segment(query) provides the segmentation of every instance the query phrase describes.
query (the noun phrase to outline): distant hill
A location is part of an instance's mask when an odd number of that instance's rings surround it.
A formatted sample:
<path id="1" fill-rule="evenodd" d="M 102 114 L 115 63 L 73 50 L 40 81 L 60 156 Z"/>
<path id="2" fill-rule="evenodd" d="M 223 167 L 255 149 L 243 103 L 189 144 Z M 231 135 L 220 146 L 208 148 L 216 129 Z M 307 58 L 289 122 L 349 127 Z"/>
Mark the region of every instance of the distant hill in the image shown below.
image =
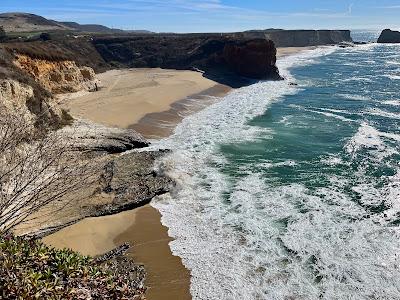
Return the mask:
<path id="1" fill-rule="evenodd" d="M 22 13 L 4 13 L 0 15 L 0 26 L 2 26 L 6 32 L 27 32 L 40 31 L 63 30 L 68 30 L 69 28 L 55 21 L 49 20 L 43 17 L 32 14 Z"/>
<path id="2" fill-rule="evenodd" d="M 103 25 L 91 24 L 87 24 L 83 25 L 75 22 L 59 22 L 59 24 L 61 24 L 69 28 L 79 31 L 86 32 L 105 33 L 122 33 L 125 31 L 118 29 L 112 29 Z"/>
<path id="3" fill-rule="evenodd" d="M 142 34 L 147 33 L 153 33 L 145 30 L 134 30 L 126 31 L 119 29 L 114 29 L 107 27 L 103 25 L 91 24 L 85 24 L 85 25 L 74 22 L 60 22 L 52 20 L 47 19 L 43 17 L 37 15 L 26 13 L 19 13 L 16 12 L 12 13 L 6 13 L 0 14 L 0 25 L 4 28 L 6 32 L 37 32 L 46 31 L 65 30 L 94 33 L 122 33 L 126 32 L 133 33 L 138 33 Z"/>

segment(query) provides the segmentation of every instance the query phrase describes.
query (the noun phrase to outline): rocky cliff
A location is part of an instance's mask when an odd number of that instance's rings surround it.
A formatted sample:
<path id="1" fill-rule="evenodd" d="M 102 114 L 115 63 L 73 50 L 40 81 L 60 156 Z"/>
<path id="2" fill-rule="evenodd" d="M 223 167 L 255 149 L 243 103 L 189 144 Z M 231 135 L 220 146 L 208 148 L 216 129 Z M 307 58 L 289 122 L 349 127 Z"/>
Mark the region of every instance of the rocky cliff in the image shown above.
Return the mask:
<path id="1" fill-rule="evenodd" d="M 51 98 L 39 99 L 35 98 L 35 92 L 33 87 L 27 84 L 11 79 L 2 79 L 0 82 L 0 109 L 7 110 L 9 114 L 18 114 L 29 124 L 33 126 L 40 120 L 41 123 L 46 120 L 61 118 L 61 112 L 51 100 Z"/>
<path id="2" fill-rule="evenodd" d="M 10 114 L 17 114 L 23 117 L 28 124 L 41 130 L 45 128 L 57 128 L 66 123 L 68 118 L 67 114 L 58 108 L 50 93 L 37 82 L 19 68 L 13 62 L 13 56 L 6 51 L 0 49 L 0 103 L 1 109 L 5 110 Z"/>
<path id="3" fill-rule="evenodd" d="M 276 66 L 276 49 L 274 44 L 271 40 L 263 39 L 256 39 L 258 40 L 253 40 L 238 42 L 230 42 L 224 45 L 224 48 L 222 54 L 222 59 L 229 69 L 234 70 L 237 74 L 252 78 L 261 79 L 265 78 L 274 79 L 280 79 L 278 70 Z"/>
<path id="4" fill-rule="evenodd" d="M 239 33 L 236 35 L 243 35 L 248 37 L 257 38 L 263 38 L 273 40 L 276 46 L 277 47 L 299 47 L 314 46 L 323 45 L 338 44 L 344 42 L 352 42 L 351 33 L 349 30 L 257 30 L 253 31 L 248 31 L 243 33 Z"/>
<path id="5" fill-rule="evenodd" d="M 276 59 L 276 49 L 273 42 L 265 39 L 247 39 L 210 35 L 173 35 L 162 36 L 150 35 L 139 37 L 135 36 L 104 38 L 96 38 L 93 42 L 97 50 L 107 63 L 115 66 L 142 67 L 157 67 L 173 69 L 198 69 L 204 72 L 205 76 L 225 84 L 234 85 L 235 79 L 229 82 L 223 81 L 231 78 L 243 76 L 258 79 L 281 79 L 275 65 Z"/>
<path id="6" fill-rule="evenodd" d="M 48 60 L 69 61 L 73 60 L 77 66 L 88 66 L 99 72 L 117 68 L 142 67 L 155 67 L 179 69 L 199 69 L 204 71 L 205 76 L 222 83 L 235 87 L 247 84 L 252 81 L 244 80 L 241 76 L 249 77 L 257 79 L 280 79 L 275 65 L 275 47 L 294 47 L 338 44 L 342 42 L 352 42 L 349 30 L 258 30 L 244 32 L 219 34 L 211 33 L 185 34 L 138 34 L 82 35 L 70 36 L 60 31 L 51 33 L 46 40 L 28 40 L 23 42 L 15 40 L 10 40 L 3 44 L 7 49 L 37 59 Z M 233 55 L 239 55 L 236 59 Z"/>
<path id="7" fill-rule="evenodd" d="M 389 29 L 384 29 L 386 30 L 383 30 L 377 42 L 380 43 L 400 43 L 400 32 L 398 31 L 393 31 Z"/>
<path id="8" fill-rule="evenodd" d="M 99 83 L 92 68 L 84 66 L 79 68 L 74 61 L 68 60 L 53 61 L 41 59 L 33 58 L 27 55 L 19 54 L 15 54 L 15 64 L 20 68 L 25 71 L 52 93 L 59 93 L 76 92 L 82 90 L 92 90 L 95 88 L 95 84 Z"/>

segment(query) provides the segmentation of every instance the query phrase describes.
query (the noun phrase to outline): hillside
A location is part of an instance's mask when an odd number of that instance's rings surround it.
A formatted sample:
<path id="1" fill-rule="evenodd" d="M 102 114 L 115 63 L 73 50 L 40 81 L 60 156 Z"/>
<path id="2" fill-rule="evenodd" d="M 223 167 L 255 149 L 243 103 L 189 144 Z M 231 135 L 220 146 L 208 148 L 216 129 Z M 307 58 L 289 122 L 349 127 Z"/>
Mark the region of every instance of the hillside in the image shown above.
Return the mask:
<path id="1" fill-rule="evenodd" d="M 33 32 L 50 31 L 58 31 L 63 30 L 93 33 L 114 34 L 123 33 L 126 31 L 119 29 L 113 29 L 103 25 L 93 24 L 81 24 L 74 22 L 61 22 L 47 19 L 43 17 L 34 14 L 13 12 L 11 13 L 6 13 L 0 14 L 0 25 L 4 28 L 6 32 L 13 33 Z M 128 33 L 138 33 L 142 34 L 151 32 L 143 30 L 133 30 Z"/>
<path id="2" fill-rule="evenodd" d="M 65 26 L 74 30 L 85 32 L 102 33 L 122 33 L 125 31 L 118 29 L 112 29 L 103 25 L 93 24 L 87 24 L 83 25 L 75 22 L 59 22 L 59 24 L 61 24 Z"/>
<path id="3" fill-rule="evenodd" d="M 6 32 L 26 32 L 43 31 L 64 30 L 68 30 L 69 28 L 62 24 L 55 21 L 49 20 L 43 17 L 32 14 L 24 13 L 4 13 L 0 15 L 0 25 L 4 28 Z"/>

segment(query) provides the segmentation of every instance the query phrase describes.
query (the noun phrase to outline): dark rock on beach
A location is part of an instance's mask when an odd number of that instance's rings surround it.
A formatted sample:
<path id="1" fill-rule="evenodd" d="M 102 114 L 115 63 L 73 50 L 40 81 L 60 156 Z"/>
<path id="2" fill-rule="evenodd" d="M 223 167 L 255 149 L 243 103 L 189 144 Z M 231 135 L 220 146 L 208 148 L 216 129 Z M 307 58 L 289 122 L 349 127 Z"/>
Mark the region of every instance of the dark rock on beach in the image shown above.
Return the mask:
<path id="1" fill-rule="evenodd" d="M 72 125 L 64 128 L 61 131 L 65 136 L 71 140 L 71 146 L 82 152 L 90 152 L 114 154 L 123 152 L 134 149 L 146 147 L 149 145 L 148 141 L 135 131 L 131 129 L 124 129 L 108 127 L 93 123 L 88 121 L 76 120 Z"/>
<path id="2" fill-rule="evenodd" d="M 104 167 L 104 171 L 102 183 L 102 192 L 106 194 L 112 195 L 112 202 L 105 205 L 103 204 L 95 208 L 95 215 L 103 216 L 112 214 L 142 206 L 149 203 L 155 197 L 169 192 L 173 185 L 173 181 L 169 178 L 158 173 L 154 169 L 154 164 L 156 159 L 165 153 L 156 151 L 158 152 L 133 152 L 124 154 L 112 160 Z"/>
<path id="3" fill-rule="evenodd" d="M 393 31 L 389 29 L 384 29 L 386 30 L 383 30 L 377 42 L 380 43 L 400 43 L 400 32 L 398 31 Z"/>
<path id="4" fill-rule="evenodd" d="M 155 169 L 155 163 L 157 158 L 165 154 L 163 151 L 150 152 L 132 152 L 115 155 L 107 155 L 97 157 L 103 167 L 99 171 L 98 182 L 82 191 L 72 199 L 66 199 L 69 204 L 74 203 L 74 205 L 68 205 L 63 202 L 57 203 L 62 209 L 55 209 L 51 208 L 52 214 L 47 217 L 39 223 L 31 223 L 27 229 L 23 229 L 22 233 L 26 235 L 40 237 L 46 236 L 70 225 L 74 224 L 83 219 L 89 217 L 95 217 L 111 215 L 136 208 L 148 204 L 155 197 L 169 192 L 174 187 L 174 182 L 169 178 Z M 93 159 L 94 164 L 97 159 Z"/>

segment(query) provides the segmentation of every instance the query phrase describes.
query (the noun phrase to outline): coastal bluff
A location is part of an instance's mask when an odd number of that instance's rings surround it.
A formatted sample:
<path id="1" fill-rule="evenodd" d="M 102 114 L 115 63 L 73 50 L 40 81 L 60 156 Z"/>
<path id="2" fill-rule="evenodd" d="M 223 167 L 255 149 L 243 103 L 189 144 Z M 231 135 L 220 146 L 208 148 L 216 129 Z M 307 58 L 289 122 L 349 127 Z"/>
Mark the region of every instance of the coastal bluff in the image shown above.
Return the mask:
<path id="1" fill-rule="evenodd" d="M 265 30 L 256 30 L 246 31 L 242 33 L 235 34 L 245 36 L 249 38 L 262 38 L 272 40 L 275 44 L 276 47 L 302 47 L 326 45 L 339 44 L 345 42 L 353 42 L 350 30 L 293 30 L 271 29 Z"/>
<path id="2" fill-rule="evenodd" d="M 393 31 L 389 29 L 384 29 L 386 30 L 383 30 L 377 42 L 380 43 L 400 43 L 400 32 L 398 31 Z"/>

